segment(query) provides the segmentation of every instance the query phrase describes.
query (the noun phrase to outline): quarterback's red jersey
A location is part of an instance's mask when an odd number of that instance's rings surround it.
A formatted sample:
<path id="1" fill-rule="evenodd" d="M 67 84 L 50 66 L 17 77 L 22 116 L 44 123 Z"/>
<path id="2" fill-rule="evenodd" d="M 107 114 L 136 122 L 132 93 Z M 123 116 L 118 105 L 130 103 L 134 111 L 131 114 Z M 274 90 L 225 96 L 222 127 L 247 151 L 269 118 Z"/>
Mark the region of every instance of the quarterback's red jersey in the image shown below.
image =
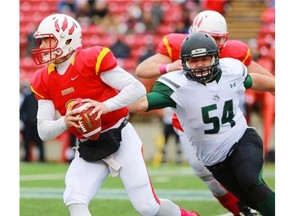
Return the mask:
<path id="1" fill-rule="evenodd" d="M 33 77 L 30 84 L 32 91 L 34 92 L 37 99 L 43 99 L 52 100 L 56 109 L 64 117 L 68 105 L 77 98 L 89 98 L 97 101 L 102 102 L 118 94 L 118 90 L 114 89 L 103 82 L 100 77 L 100 74 L 117 66 L 117 62 L 112 52 L 107 48 L 96 46 L 86 49 L 81 49 L 76 55 L 63 75 L 58 74 L 53 63 L 38 71 Z M 127 108 L 120 109 L 101 116 L 102 130 L 104 130 L 114 125 L 121 118 L 128 114 Z M 79 138 L 83 137 L 74 129 L 70 128 L 71 132 L 75 134 Z"/>
<path id="2" fill-rule="evenodd" d="M 222 49 L 220 50 L 219 55 L 220 58 L 228 57 L 237 59 L 247 66 L 251 64 L 252 59 L 252 55 L 248 46 L 244 43 L 238 40 L 227 40 Z M 172 61 L 173 62 L 179 59 L 180 59 L 180 55 L 181 45 L 183 41 L 188 35 L 188 34 L 171 33 L 171 34 L 166 35 L 159 44 L 157 48 L 157 53 L 159 53 L 168 56 Z M 184 131 L 183 130 L 177 117 L 175 113 L 174 113 L 172 121 L 174 127 L 182 131 Z"/>

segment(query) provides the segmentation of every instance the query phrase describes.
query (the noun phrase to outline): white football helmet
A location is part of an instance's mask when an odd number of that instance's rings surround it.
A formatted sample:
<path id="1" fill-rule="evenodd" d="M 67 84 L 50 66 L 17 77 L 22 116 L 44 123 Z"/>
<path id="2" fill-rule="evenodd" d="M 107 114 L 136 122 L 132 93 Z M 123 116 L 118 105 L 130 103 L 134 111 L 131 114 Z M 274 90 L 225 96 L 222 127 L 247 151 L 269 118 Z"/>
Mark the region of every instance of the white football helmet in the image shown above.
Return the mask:
<path id="1" fill-rule="evenodd" d="M 82 47 L 81 41 L 82 37 L 82 30 L 80 24 L 73 18 L 67 15 L 63 14 L 53 14 L 43 19 L 33 37 L 36 39 L 37 48 L 32 50 L 31 51 L 31 55 L 36 64 L 38 65 L 46 63 L 52 63 L 57 59 L 61 58 L 74 51 Z M 42 48 L 41 45 L 42 39 L 48 39 L 49 47 Z M 54 43 L 51 39 L 55 39 Z"/>
<path id="2" fill-rule="evenodd" d="M 192 24 L 189 30 L 189 33 L 201 32 L 210 34 L 215 40 L 216 41 L 219 48 L 220 49 L 223 47 L 228 38 L 227 24 L 225 19 L 219 12 L 211 10 L 206 10 L 199 13 L 198 14 L 194 19 Z"/>

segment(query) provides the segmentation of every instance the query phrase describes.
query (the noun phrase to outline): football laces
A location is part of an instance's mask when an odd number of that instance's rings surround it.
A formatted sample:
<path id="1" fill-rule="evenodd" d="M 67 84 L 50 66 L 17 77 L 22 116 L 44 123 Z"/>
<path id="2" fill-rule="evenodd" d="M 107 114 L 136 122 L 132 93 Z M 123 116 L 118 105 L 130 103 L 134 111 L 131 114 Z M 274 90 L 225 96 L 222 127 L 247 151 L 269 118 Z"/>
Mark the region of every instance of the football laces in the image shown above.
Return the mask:
<path id="1" fill-rule="evenodd" d="M 87 132 L 87 130 L 85 126 L 86 125 L 84 125 L 82 120 L 78 121 L 78 123 L 83 133 Z M 78 116 L 80 116 L 79 114 Z"/>

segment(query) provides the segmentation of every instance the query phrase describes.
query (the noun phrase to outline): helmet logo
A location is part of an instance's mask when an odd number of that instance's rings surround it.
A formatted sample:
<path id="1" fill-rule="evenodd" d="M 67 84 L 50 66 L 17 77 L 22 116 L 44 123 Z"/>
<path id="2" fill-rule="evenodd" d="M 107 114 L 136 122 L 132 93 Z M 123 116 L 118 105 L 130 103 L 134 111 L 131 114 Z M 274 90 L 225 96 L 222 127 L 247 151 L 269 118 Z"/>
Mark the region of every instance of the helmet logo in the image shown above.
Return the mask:
<path id="1" fill-rule="evenodd" d="M 61 28 L 63 32 L 68 28 L 68 22 L 67 17 L 65 17 Z M 54 26 L 56 31 L 58 32 L 60 31 L 60 27 L 58 22 L 59 20 L 58 18 L 56 21 L 55 19 Z M 68 33 L 70 36 L 74 31 L 75 27 L 74 22 L 72 26 L 69 30 Z"/>
<path id="2" fill-rule="evenodd" d="M 65 16 L 64 21 L 62 25 L 62 30 L 65 31 L 67 29 L 68 25 L 67 16 L 66 18 Z"/>
<path id="3" fill-rule="evenodd" d="M 54 25 L 56 31 L 59 32 L 60 30 L 59 23 L 58 25 L 58 20 L 59 19 L 55 20 Z"/>
<path id="4" fill-rule="evenodd" d="M 72 35 L 72 34 L 74 31 L 75 27 L 74 22 L 71 28 L 70 27 L 68 34 L 71 35 Z"/>
<path id="5" fill-rule="evenodd" d="M 195 22 L 195 26 L 199 27 L 201 24 L 203 20 L 203 17 L 199 18 L 200 17 L 196 18 Z M 199 19 L 200 19 L 200 20 L 199 21 Z"/>
<path id="6" fill-rule="evenodd" d="M 191 54 L 196 55 L 202 53 L 206 53 L 206 48 L 201 48 L 197 49 L 193 50 L 192 49 Z"/>

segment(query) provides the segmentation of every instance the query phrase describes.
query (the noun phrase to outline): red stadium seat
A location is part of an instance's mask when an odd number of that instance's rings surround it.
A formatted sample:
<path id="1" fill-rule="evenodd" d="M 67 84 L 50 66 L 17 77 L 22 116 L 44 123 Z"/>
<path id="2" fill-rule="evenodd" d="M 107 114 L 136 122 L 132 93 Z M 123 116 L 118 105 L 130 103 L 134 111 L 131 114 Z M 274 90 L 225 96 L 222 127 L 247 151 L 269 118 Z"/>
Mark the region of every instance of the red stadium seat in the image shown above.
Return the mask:
<path id="1" fill-rule="evenodd" d="M 183 9 L 179 6 L 181 5 L 175 4 L 173 4 L 164 14 L 163 18 L 163 22 L 167 24 L 172 24 L 170 23 L 181 21 L 183 18 Z"/>
<path id="2" fill-rule="evenodd" d="M 88 37 L 97 35 L 95 36 L 102 36 L 103 34 L 103 30 L 101 26 L 97 25 L 91 25 L 85 26 L 86 25 L 82 26 L 82 31 L 83 37 L 85 37 L 87 36 Z"/>
<path id="3" fill-rule="evenodd" d="M 46 66 L 44 65 L 36 65 L 32 58 L 27 56 L 25 57 L 21 57 L 20 60 L 20 73 L 25 72 L 23 73 L 33 74 L 38 70 Z"/>
<path id="4" fill-rule="evenodd" d="M 134 73 L 135 71 L 136 66 L 137 64 L 137 60 L 132 57 L 131 58 L 125 59 L 117 59 L 118 65 L 122 67 L 124 69 L 131 73 Z"/>
<path id="5" fill-rule="evenodd" d="M 165 23 L 167 24 L 163 24 L 159 26 L 158 26 L 157 30 L 157 34 L 161 35 L 163 36 L 167 34 L 175 32 L 174 31 L 174 27 L 173 23 Z"/>

